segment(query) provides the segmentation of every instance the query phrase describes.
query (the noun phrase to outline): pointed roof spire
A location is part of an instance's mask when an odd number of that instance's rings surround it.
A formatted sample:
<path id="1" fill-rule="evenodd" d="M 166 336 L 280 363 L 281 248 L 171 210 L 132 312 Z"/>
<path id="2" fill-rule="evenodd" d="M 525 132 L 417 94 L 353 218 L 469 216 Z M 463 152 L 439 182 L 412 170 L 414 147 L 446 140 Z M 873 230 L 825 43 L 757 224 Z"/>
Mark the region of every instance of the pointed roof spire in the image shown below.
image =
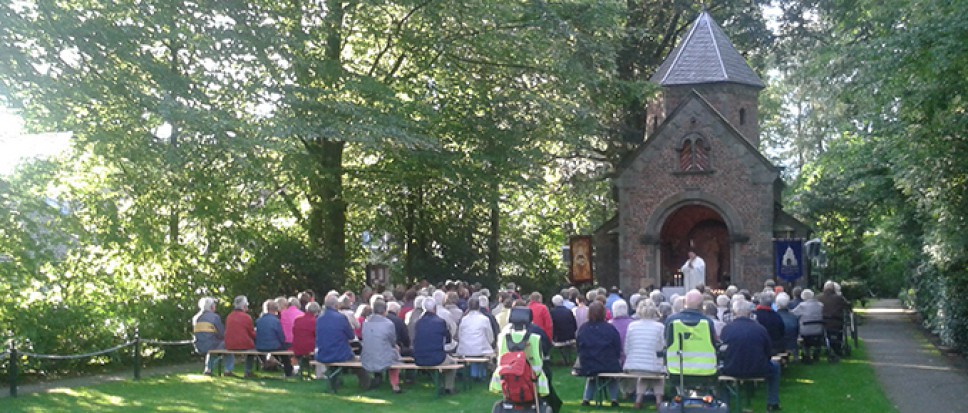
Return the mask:
<path id="1" fill-rule="evenodd" d="M 683 39 L 661 65 L 650 80 L 663 86 L 726 82 L 737 83 L 762 88 L 766 86 L 749 66 L 732 44 L 723 31 L 704 8 Z"/>

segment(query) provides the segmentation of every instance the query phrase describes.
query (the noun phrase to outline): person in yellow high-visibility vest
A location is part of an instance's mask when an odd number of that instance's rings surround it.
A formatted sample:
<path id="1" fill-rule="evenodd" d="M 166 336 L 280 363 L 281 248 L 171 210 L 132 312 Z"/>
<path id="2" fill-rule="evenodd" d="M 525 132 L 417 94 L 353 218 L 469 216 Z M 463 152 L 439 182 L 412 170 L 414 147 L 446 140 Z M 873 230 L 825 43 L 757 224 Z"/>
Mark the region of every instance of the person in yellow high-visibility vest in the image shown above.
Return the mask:
<path id="1" fill-rule="evenodd" d="M 697 290 L 690 290 L 685 297 L 685 309 L 680 312 L 669 317 L 666 322 L 667 363 L 670 374 L 681 374 L 687 376 L 711 376 L 717 374 L 717 365 L 716 350 L 718 339 L 715 333 L 714 323 L 700 311 L 703 300 L 702 294 Z M 680 344 L 682 351 L 682 359 L 680 364 L 679 356 Z"/>

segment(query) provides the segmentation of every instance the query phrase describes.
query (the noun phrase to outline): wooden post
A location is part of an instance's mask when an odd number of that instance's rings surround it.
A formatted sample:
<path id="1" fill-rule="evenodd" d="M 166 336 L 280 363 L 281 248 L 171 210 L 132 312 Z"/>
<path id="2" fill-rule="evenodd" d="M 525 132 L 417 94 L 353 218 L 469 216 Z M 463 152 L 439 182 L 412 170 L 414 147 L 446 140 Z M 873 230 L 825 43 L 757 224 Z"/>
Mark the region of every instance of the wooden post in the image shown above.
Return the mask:
<path id="1" fill-rule="evenodd" d="M 13 339 L 11 338 L 9 348 L 9 389 L 11 397 L 17 397 L 17 381 L 18 369 L 19 355 Z"/>

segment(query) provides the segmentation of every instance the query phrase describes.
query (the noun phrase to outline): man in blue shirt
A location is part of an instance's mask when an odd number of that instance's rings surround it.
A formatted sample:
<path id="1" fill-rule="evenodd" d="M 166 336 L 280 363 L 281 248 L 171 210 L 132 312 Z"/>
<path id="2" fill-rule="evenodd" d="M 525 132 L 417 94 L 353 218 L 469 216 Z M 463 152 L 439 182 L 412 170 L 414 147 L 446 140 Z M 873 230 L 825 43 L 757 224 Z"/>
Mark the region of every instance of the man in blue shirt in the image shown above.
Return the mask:
<path id="1" fill-rule="evenodd" d="M 419 366 L 432 366 L 456 364 L 456 361 L 445 353 L 444 345 L 451 342 L 452 338 L 446 321 L 436 315 L 436 300 L 424 300 L 423 305 L 425 311 L 423 316 L 416 322 L 413 346 L 413 355 L 415 364 Z M 445 393 L 450 394 L 454 393 L 455 370 L 448 370 L 444 373 L 445 381 Z"/>
<path id="2" fill-rule="evenodd" d="M 349 342 L 355 339 L 355 335 L 346 317 L 336 309 L 338 297 L 334 295 L 327 295 L 324 301 L 325 308 L 316 321 L 316 361 L 323 363 L 328 363 L 348 361 L 354 358 Z"/>
<path id="3" fill-rule="evenodd" d="M 734 321 L 723 328 L 722 333 L 722 340 L 724 352 L 723 365 L 721 369 L 721 374 L 740 378 L 766 378 L 767 384 L 767 412 L 780 411 L 778 388 L 780 379 L 780 371 L 779 366 L 771 361 L 772 349 L 772 342 L 766 328 L 750 318 L 750 304 L 744 300 L 737 300 L 733 305 Z"/>

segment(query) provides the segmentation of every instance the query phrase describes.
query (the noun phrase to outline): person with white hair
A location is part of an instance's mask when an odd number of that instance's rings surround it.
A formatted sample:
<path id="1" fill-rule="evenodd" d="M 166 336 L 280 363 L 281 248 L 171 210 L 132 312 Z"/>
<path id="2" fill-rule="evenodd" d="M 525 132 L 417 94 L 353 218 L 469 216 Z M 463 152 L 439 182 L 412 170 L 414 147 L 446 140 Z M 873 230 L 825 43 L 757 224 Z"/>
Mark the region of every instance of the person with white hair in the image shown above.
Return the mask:
<path id="1" fill-rule="evenodd" d="M 293 296 L 288 298 L 287 303 L 287 307 L 280 306 L 280 312 L 279 316 L 286 342 L 291 346 L 293 342 L 293 327 L 295 320 L 303 315 L 304 313 L 300 308 L 300 304 L 299 299 Z"/>
<path id="2" fill-rule="evenodd" d="M 640 300 L 637 312 L 639 319 L 631 323 L 628 327 L 624 344 L 625 359 L 623 368 L 626 372 L 635 373 L 665 373 L 665 360 L 663 356 L 666 346 L 664 332 L 664 325 L 659 321 L 660 315 L 656 306 L 651 300 Z M 651 390 L 656 400 L 656 406 L 661 405 L 664 386 L 664 379 L 648 380 L 639 378 L 636 384 L 636 398 L 634 407 L 640 410 L 642 406 L 642 401 L 647 391 Z"/>
<path id="3" fill-rule="evenodd" d="M 399 313 L 402 307 L 398 302 L 394 301 L 387 302 L 387 313 L 386 317 L 394 324 L 396 335 L 397 344 L 401 356 L 408 356 L 412 354 L 411 341 L 408 328 L 404 320 L 399 317 Z"/>
<path id="4" fill-rule="evenodd" d="M 362 349 L 360 355 L 361 366 L 368 373 L 380 373 L 387 371 L 390 384 L 394 393 L 400 393 L 399 380 L 399 370 L 390 367 L 399 362 L 400 358 L 394 324 L 386 318 L 387 304 L 383 299 L 372 301 L 372 313 L 363 325 L 362 338 Z M 370 374 L 363 374 L 364 381 L 360 386 L 366 388 L 373 388 L 379 385 L 379 381 L 370 383 Z"/>
<path id="5" fill-rule="evenodd" d="M 550 310 L 550 314 L 552 322 L 553 332 L 552 341 L 556 343 L 564 343 L 574 340 L 578 327 L 574 314 L 564 305 L 565 299 L 560 295 L 556 295 L 552 297 L 552 303 L 554 307 Z"/>
<path id="6" fill-rule="evenodd" d="M 805 364 L 812 364 L 813 361 L 819 360 L 820 350 L 824 343 L 823 309 L 824 305 L 815 298 L 814 293 L 811 289 L 804 289 L 801 293 L 802 302 L 794 309 L 791 312 L 799 318 L 799 332 L 804 341 L 804 355 L 803 360 Z"/>
<path id="7" fill-rule="evenodd" d="M 784 326 L 783 349 L 787 353 L 792 355 L 794 360 L 798 360 L 798 354 L 799 322 L 798 317 L 789 311 L 790 296 L 784 292 L 780 292 L 775 301 L 776 311 L 783 322 Z"/>
<path id="8" fill-rule="evenodd" d="M 354 308 L 356 307 L 355 304 L 354 297 L 350 291 L 340 296 L 338 302 L 338 311 L 346 318 L 354 331 L 359 330 L 361 326 L 358 318 L 356 317 Z"/>
<path id="9" fill-rule="evenodd" d="M 784 331 L 785 329 L 783 321 L 777 313 L 772 308 L 775 298 L 773 291 L 763 291 L 759 296 L 759 303 L 756 307 L 754 313 L 755 320 L 766 328 L 772 341 L 773 354 L 777 354 L 783 352 L 784 346 Z"/>
<path id="10" fill-rule="evenodd" d="M 722 335 L 723 365 L 719 374 L 741 379 L 754 378 L 765 378 L 767 383 L 767 412 L 780 411 L 779 389 L 780 373 L 779 365 L 771 361 L 772 349 L 772 342 L 766 328 L 750 318 L 750 305 L 744 300 L 737 300 L 733 305 L 734 321 L 723 328 Z"/>
<path id="11" fill-rule="evenodd" d="M 433 300 L 429 296 L 423 295 L 417 295 L 414 301 L 414 308 L 409 312 L 407 314 L 404 320 L 407 326 L 409 336 L 412 341 L 415 337 L 415 330 L 416 322 L 424 315 L 423 303 L 427 300 Z"/>
<path id="12" fill-rule="evenodd" d="M 263 305 L 263 313 L 255 323 L 256 334 L 255 345 L 257 351 L 264 352 L 270 352 L 288 350 L 291 344 L 285 342 L 285 338 L 279 318 L 279 309 L 278 305 L 279 301 L 270 299 L 265 301 Z M 285 356 L 283 357 L 278 357 L 278 361 L 283 365 L 285 377 L 293 377 L 293 366 L 290 357 Z M 274 356 L 269 356 L 266 361 L 270 361 Z"/>
<path id="13" fill-rule="evenodd" d="M 458 329 L 458 342 L 456 354 L 467 357 L 493 356 L 494 352 L 493 345 L 496 337 L 499 332 L 494 330 L 488 317 L 481 313 L 480 300 L 476 298 L 467 301 L 468 311 L 460 321 Z M 486 367 L 478 363 L 472 363 L 470 367 L 470 378 L 483 381 L 487 374 Z"/>
<path id="14" fill-rule="evenodd" d="M 635 314 L 636 313 L 637 305 L 640 300 L 642 295 L 638 292 L 631 295 L 628 302 L 629 308 L 629 314 L 633 319 L 637 318 Z"/>
<path id="15" fill-rule="evenodd" d="M 249 303 L 246 296 L 240 295 L 233 300 L 233 311 L 226 317 L 225 326 L 225 348 L 228 350 L 253 350 L 255 347 L 255 339 L 256 335 L 252 318 L 247 312 Z M 252 357 L 246 357 L 245 373 L 245 377 L 251 377 L 252 373 L 253 361 Z M 233 376 L 230 369 L 226 365 L 226 376 Z"/>
<path id="16" fill-rule="evenodd" d="M 656 307 L 658 307 L 661 303 L 665 301 L 665 297 L 664 296 L 660 290 L 657 289 L 652 291 L 649 294 L 649 299 L 652 300 Z"/>
<path id="17" fill-rule="evenodd" d="M 198 301 L 199 312 L 192 318 L 193 332 L 193 343 L 196 353 L 201 355 L 205 355 L 205 366 L 203 374 L 207 375 L 211 375 L 218 358 L 210 356 L 209 351 L 214 350 L 221 350 L 225 348 L 225 328 L 220 317 L 216 312 L 216 302 L 214 298 L 210 297 L 203 297 Z M 234 356 L 228 355 L 225 362 L 226 372 L 231 372 L 234 365 Z"/>
<path id="18" fill-rule="evenodd" d="M 831 361 L 836 362 L 842 355 L 842 347 L 844 336 L 844 319 L 847 312 L 850 308 L 849 302 L 841 295 L 837 291 L 838 284 L 832 281 L 828 281 L 824 286 L 823 293 L 817 300 L 823 304 L 823 316 L 824 326 L 834 354 L 831 358 Z"/>
<path id="19" fill-rule="evenodd" d="M 727 324 L 732 321 L 732 314 L 729 307 L 730 305 L 730 298 L 724 294 L 723 294 L 716 297 L 717 314 L 717 318 L 725 324 Z"/>
<path id="20" fill-rule="evenodd" d="M 414 339 L 414 363 L 419 366 L 432 366 L 457 364 L 455 360 L 446 353 L 444 346 L 452 342 L 452 337 L 446 321 L 436 315 L 438 309 L 436 300 L 431 299 L 423 301 L 424 315 L 416 323 Z M 449 370 L 444 373 L 445 381 L 445 394 L 453 394 L 456 375 L 455 370 Z"/>
<path id="21" fill-rule="evenodd" d="M 355 339 L 355 335 L 352 327 L 347 317 L 336 308 L 340 299 L 334 295 L 326 295 L 324 302 L 324 310 L 316 320 L 316 361 L 323 363 L 329 363 L 353 360 L 355 356 L 349 343 Z"/>
<path id="22" fill-rule="evenodd" d="M 306 310 L 304 314 L 293 321 L 293 341 L 290 349 L 297 358 L 302 357 L 311 356 L 315 348 L 316 334 L 316 319 L 322 310 L 321 306 L 316 302 L 309 302 L 306 306 Z"/>
<path id="23" fill-rule="evenodd" d="M 718 309 L 717 305 L 713 301 L 709 300 L 705 300 L 702 305 L 702 310 L 705 315 L 713 322 L 714 326 L 714 330 L 718 338 L 718 336 L 721 334 L 722 328 L 727 324 L 720 320 L 717 315 Z"/>
<path id="24" fill-rule="evenodd" d="M 685 309 L 685 297 L 677 294 L 673 294 L 670 301 L 672 305 L 673 314 L 677 314 Z"/>
<path id="25" fill-rule="evenodd" d="M 616 329 L 619 333 L 620 338 L 624 349 L 624 344 L 626 340 L 626 334 L 629 326 L 634 320 L 629 315 L 629 311 L 627 302 L 621 299 L 613 302 L 613 318 L 609 321 Z M 620 362 L 624 362 L 624 354 L 620 358 Z"/>

